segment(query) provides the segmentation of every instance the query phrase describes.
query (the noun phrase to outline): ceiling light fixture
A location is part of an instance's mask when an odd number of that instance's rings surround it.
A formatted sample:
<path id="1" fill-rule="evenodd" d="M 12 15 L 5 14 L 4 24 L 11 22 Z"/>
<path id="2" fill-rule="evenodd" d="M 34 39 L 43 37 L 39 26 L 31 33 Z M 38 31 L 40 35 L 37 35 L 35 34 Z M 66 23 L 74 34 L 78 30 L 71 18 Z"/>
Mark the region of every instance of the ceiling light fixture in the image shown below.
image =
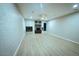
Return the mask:
<path id="1" fill-rule="evenodd" d="M 78 4 L 76 4 L 72 6 L 74 7 L 72 8 L 77 8 L 78 6 Z"/>
<path id="2" fill-rule="evenodd" d="M 44 20 L 43 16 L 41 19 Z"/>

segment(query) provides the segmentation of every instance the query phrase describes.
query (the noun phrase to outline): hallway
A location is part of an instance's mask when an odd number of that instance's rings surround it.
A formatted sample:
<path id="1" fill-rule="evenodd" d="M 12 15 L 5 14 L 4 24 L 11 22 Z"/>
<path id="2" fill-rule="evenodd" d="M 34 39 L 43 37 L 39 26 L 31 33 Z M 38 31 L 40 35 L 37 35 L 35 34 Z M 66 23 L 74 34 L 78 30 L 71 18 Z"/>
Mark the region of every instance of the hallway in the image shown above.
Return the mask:
<path id="1" fill-rule="evenodd" d="M 24 40 L 23 40 L 19 49 L 16 55 L 19 56 L 75 56 L 79 55 L 79 45 L 75 43 L 73 43 L 70 41 L 64 40 L 49 34 L 50 33 L 45 32 L 41 34 L 37 34 L 29 33 L 30 32 L 26 33 Z"/>
<path id="2" fill-rule="evenodd" d="M 79 56 L 79 4 L 75 3 L 54 3 L 56 4 L 52 3 L 4 3 L 0 4 L 0 56 L 16 56 L 14 55 L 19 56 Z M 66 39 L 59 38 L 62 37 Z M 69 38 L 70 41 L 68 41 Z M 70 42 L 72 41 L 73 41 L 74 42 Z M 75 42 L 77 43 L 72 43 Z M 75 6 L 77 7 L 74 7 Z M 55 36 L 56 35 L 58 36 Z"/>

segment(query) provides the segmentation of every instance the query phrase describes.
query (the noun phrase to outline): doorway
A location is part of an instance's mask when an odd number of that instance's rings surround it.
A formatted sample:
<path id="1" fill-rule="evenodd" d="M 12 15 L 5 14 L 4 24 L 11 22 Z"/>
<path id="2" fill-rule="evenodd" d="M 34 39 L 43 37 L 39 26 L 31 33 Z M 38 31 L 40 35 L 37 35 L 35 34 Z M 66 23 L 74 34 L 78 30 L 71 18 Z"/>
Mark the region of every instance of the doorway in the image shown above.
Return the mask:
<path id="1" fill-rule="evenodd" d="M 46 31 L 46 25 L 48 24 L 44 23 L 43 25 L 44 29 L 42 30 Z"/>

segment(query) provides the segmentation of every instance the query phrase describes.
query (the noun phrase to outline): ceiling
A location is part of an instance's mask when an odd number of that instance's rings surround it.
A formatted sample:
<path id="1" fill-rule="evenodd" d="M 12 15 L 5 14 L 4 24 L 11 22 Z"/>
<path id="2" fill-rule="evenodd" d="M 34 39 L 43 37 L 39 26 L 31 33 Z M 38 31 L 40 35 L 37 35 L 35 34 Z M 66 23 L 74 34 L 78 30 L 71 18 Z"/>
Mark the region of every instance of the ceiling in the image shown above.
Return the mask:
<path id="1" fill-rule="evenodd" d="M 18 8 L 25 19 L 38 20 L 48 20 L 58 17 L 71 13 L 76 11 L 78 10 L 74 10 L 73 7 L 73 5 L 76 3 L 19 3 L 17 4 Z M 78 8 L 79 10 L 79 7 Z"/>

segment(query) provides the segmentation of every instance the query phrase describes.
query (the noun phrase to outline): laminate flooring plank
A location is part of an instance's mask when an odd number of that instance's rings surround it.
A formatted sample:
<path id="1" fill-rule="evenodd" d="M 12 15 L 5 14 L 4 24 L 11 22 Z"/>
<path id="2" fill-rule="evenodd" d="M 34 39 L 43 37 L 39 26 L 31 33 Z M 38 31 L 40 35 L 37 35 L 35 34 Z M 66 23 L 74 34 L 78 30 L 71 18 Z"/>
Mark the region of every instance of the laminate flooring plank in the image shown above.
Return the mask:
<path id="1" fill-rule="evenodd" d="M 30 33 L 26 33 L 24 40 L 23 40 L 19 49 L 16 55 L 17 56 L 79 56 L 79 44 L 74 43 L 60 38 L 56 37 L 52 35 L 52 36 L 48 33 L 44 32 L 46 33 L 38 34 Z"/>

